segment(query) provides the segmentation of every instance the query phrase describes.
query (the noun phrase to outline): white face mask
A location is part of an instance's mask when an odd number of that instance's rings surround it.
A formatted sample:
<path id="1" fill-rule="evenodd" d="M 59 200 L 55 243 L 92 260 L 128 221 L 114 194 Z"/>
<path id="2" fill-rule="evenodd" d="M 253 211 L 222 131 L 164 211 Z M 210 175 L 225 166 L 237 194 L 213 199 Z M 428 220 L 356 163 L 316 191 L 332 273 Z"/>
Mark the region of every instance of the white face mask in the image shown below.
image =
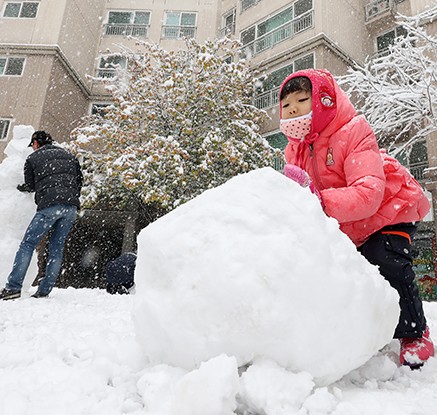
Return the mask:
<path id="1" fill-rule="evenodd" d="M 287 119 L 280 119 L 280 130 L 288 137 L 302 141 L 309 133 L 311 129 L 312 116 L 312 112 L 307 114 L 299 117 Z"/>

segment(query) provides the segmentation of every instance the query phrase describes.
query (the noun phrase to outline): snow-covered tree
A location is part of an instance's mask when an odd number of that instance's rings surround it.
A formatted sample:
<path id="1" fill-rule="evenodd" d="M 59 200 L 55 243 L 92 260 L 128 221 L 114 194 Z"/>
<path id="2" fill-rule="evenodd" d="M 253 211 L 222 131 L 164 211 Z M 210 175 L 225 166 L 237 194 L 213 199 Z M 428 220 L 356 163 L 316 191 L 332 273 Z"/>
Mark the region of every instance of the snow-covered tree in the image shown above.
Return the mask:
<path id="1" fill-rule="evenodd" d="M 267 115 L 251 104 L 257 80 L 245 61 L 238 59 L 239 43 L 226 38 L 200 44 L 192 39 L 186 40 L 186 48 L 175 51 L 167 51 L 158 46 L 144 42 L 139 43 L 142 53 L 123 50 L 122 54 L 128 61 L 127 69 L 118 69 L 118 76 L 108 87 L 115 103 L 107 108 L 104 118 L 95 118 L 73 132 L 72 149 L 82 157 L 85 173 L 85 205 L 90 206 L 102 206 L 119 209 L 145 207 L 155 209 L 158 215 L 168 211 L 200 194 L 205 190 L 220 185 L 233 176 L 261 167 L 271 165 L 279 150 L 272 149 L 260 133 L 260 125 Z"/>
<path id="2" fill-rule="evenodd" d="M 397 147 L 396 154 L 407 149 L 418 140 L 424 139 L 427 135 L 437 130 L 437 37 L 427 32 L 425 24 L 437 18 L 437 6 L 424 14 L 412 17 L 398 16 L 399 24 L 406 30 L 406 36 L 396 38 L 394 44 L 390 45 L 386 53 L 378 57 L 368 59 L 363 65 L 350 68 L 348 74 L 340 78 L 339 82 L 348 92 L 359 100 L 358 107 L 370 122 L 381 144 L 390 148 Z"/>

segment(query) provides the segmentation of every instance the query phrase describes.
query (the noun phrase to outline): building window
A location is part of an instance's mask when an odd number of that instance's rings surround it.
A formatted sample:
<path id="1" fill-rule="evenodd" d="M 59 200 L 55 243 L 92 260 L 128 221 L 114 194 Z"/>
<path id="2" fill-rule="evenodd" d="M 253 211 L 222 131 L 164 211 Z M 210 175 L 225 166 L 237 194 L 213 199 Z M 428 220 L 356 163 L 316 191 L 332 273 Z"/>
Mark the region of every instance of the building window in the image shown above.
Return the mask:
<path id="1" fill-rule="evenodd" d="M 396 38 L 402 36 L 406 37 L 407 33 L 406 29 L 401 26 L 397 26 L 397 27 L 388 32 L 381 35 L 376 38 L 376 46 L 378 55 L 382 55 L 387 54 L 389 50 L 389 46 L 394 44 Z"/>
<path id="2" fill-rule="evenodd" d="M 4 11 L 3 17 L 18 18 L 35 18 L 38 10 L 39 2 L 6 2 L 6 5 Z"/>
<path id="3" fill-rule="evenodd" d="M 241 12 L 245 11 L 246 10 L 260 2 L 262 0 L 241 0 Z"/>
<path id="4" fill-rule="evenodd" d="M 165 18 L 164 25 L 162 29 L 162 38 L 169 38 L 178 39 L 186 37 L 191 38 L 195 37 L 196 29 L 196 20 L 197 16 L 196 13 L 180 12 L 165 12 Z"/>
<path id="5" fill-rule="evenodd" d="M 97 70 L 97 78 L 112 78 L 116 76 L 117 69 L 122 69 L 126 68 L 127 64 L 126 58 L 118 55 L 112 55 L 108 56 L 104 56 L 99 59 L 99 64 Z"/>
<path id="6" fill-rule="evenodd" d="M 370 0 L 365 6 L 366 22 L 376 18 L 381 17 L 386 13 L 392 10 L 396 4 L 403 2 L 405 0 Z"/>
<path id="7" fill-rule="evenodd" d="M 0 56 L 0 76 L 21 76 L 23 72 L 24 66 L 25 58 L 10 57 Z"/>
<path id="8" fill-rule="evenodd" d="M 92 103 L 90 111 L 91 113 L 91 115 L 101 116 L 102 117 L 106 115 L 107 109 L 111 104 L 105 103 Z"/>
<path id="9" fill-rule="evenodd" d="M 136 36 L 147 37 L 150 24 L 150 11 L 109 11 L 108 18 L 108 22 L 105 27 L 105 35 L 130 36 Z"/>
<path id="10" fill-rule="evenodd" d="M 279 105 L 279 89 L 284 79 L 290 74 L 299 70 L 314 68 L 314 54 L 311 53 L 300 58 L 296 59 L 286 66 L 276 70 L 269 74 L 263 84 L 263 88 L 257 94 L 254 101 L 255 106 L 260 109 L 265 109 Z"/>
<path id="11" fill-rule="evenodd" d="M 11 120 L 2 118 L 0 118 L 0 141 L 3 141 L 7 139 L 8 134 L 11 122 Z"/>
<path id="12" fill-rule="evenodd" d="M 221 30 L 220 28 L 220 36 L 223 37 L 229 35 L 235 35 L 236 23 L 236 9 L 233 9 L 233 10 L 227 13 L 223 16 L 223 26 Z"/>
<path id="13" fill-rule="evenodd" d="M 313 27 L 313 0 L 296 0 L 290 7 L 247 29 L 241 33 L 241 42 L 243 45 L 243 55 L 255 55 L 260 53 L 265 50 L 270 48 L 279 43 L 291 38 L 301 32 Z"/>

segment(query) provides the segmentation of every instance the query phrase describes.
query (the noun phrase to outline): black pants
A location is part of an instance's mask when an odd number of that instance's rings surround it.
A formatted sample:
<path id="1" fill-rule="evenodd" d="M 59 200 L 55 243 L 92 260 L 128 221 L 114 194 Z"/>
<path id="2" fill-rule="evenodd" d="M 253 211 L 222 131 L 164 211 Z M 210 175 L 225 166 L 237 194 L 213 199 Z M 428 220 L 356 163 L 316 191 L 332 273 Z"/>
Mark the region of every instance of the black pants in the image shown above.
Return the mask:
<path id="1" fill-rule="evenodd" d="M 123 254 L 115 259 L 106 263 L 106 279 L 107 285 L 106 289 L 109 294 L 128 294 L 130 289 L 134 284 L 134 274 L 136 263 L 136 254 L 129 252 Z"/>
<path id="2" fill-rule="evenodd" d="M 365 243 L 358 248 L 359 252 L 372 264 L 377 265 L 381 274 L 399 294 L 400 316 L 399 321 L 394 334 L 394 338 L 414 338 L 421 337 L 426 327 L 426 321 L 423 310 L 423 306 L 415 279 L 415 274 L 412 265 L 411 240 L 417 230 L 417 226 L 411 223 L 403 223 L 398 225 L 388 226 L 373 234 L 370 237 Z"/>

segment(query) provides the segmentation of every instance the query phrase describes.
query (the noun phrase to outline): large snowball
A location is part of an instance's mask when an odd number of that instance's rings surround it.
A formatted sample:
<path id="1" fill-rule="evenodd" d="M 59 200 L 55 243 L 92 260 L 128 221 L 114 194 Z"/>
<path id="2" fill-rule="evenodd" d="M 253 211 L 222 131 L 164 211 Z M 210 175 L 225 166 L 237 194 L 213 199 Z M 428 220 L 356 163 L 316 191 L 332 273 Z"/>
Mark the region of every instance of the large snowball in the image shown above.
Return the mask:
<path id="1" fill-rule="evenodd" d="M 164 363 L 190 370 L 198 367 L 200 363 L 223 353 L 236 358 L 239 365 L 247 364 L 257 357 L 269 358 L 291 371 L 307 371 L 321 384 L 332 382 L 362 364 L 391 340 L 399 315 L 397 294 L 379 274 L 357 251 L 346 235 L 340 231 L 337 222 L 324 214 L 316 197 L 286 177 L 270 168 L 264 168 L 233 178 L 220 187 L 207 191 L 151 224 L 140 233 L 137 264 L 135 276 L 137 289 L 134 317 L 137 332 L 145 352 L 152 363 Z"/>

